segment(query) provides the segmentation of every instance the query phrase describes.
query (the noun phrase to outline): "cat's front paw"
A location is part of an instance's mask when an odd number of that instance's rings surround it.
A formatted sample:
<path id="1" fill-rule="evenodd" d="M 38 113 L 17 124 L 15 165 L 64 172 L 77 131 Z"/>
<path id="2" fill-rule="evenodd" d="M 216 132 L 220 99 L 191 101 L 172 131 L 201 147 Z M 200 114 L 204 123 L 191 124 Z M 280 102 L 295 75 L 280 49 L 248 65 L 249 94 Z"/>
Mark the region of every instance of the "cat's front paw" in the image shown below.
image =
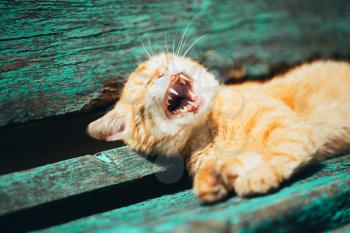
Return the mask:
<path id="1" fill-rule="evenodd" d="M 254 153 L 246 153 L 234 156 L 226 156 L 214 157 L 203 162 L 194 178 L 194 188 L 195 192 L 202 202 L 214 202 L 223 199 L 229 191 L 234 191 L 238 196 L 245 197 L 260 194 L 264 194 L 278 187 L 282 181 L 284 176 L 280 172 L 280 170 L 273 167 L 268 163 L 264 162 L 262 155 Z"/>
<path id="2" fill-rule="evenodd" d="M 202 163 L 197 172 L 194 179 L 194 190 L 196 194 L 202 202 L 214 202 L 222 199 L 226 196 L 229 191 L 234 191 L 235 187 L 235 183 L 237 179 L 245 174 L 259 165 L 262 159 L 260 154 L 244 153 L 246 154 L 234 155 L 231 156 L 227 155 L 214 156 L 202 161 Z"/>
<path id="3" fill-rule="evenodd" d="M 196 174 L 194 178 L 194 190 L 196 194 L 202 202 L 208 203 L 217 201 L 223 199 L 227 194 L 228 190 L 223 181 L 220 175 L 216 169 L 216 162 L 213 158 L 212 160 L 207 161 L 201 167 Z"/>
<path id="4" fill-rule="evenodd" d="M 244 197 L 252 196 L 258 194 L 264 194 L 278 187 L 282 181 L 284 176 L 281 172 L 281 170 L 274 166 L 264 159 L 262 155 L 255 153 L 246 153 L 238 155 L 232 158 L 227 158 L 224 164 L 221 169 L 221 175 L 225 182 L 225 184 L 239 196 Z M 230 177 L 235 177 L 235 179 L 230 179 Z"/>
<path id="5" fill-rule="evenodd" d="M 245 174 L 240 176 L 233 182 L 233 186 L 235 191 L 239 196 L 244 197 L 252 196 L 254 195 L 267 193 L 272 190 L 277 188 L 283 179 L 281 174 L 275 169 L 267 164 L 263 164 L 251 170 Z"/>

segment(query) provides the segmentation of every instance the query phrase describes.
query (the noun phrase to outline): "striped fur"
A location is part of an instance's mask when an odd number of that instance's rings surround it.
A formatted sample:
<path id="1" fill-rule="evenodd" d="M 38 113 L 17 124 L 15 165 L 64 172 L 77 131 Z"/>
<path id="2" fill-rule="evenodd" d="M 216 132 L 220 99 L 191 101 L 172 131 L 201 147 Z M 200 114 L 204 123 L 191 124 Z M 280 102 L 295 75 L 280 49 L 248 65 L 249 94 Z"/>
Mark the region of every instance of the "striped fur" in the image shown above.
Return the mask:
<path id="1" fill-rule="evenodd" d="M 169 156 L 182 156 L 186 161 L 189 172 L 194 176 L 194 189 L 199 198 L 206 203 L 216 201 L 226 196 L 229 191 L 234 191 L 241 196 L 248 196 L 265 193 L 278 187 L 282 181 L 289 178 L 302 167 L 314 161 L 350 150 L 350 65 L 344 62 L 326 61 L 319 61 L 299 66 L 284 74 L 264 83 L 250 82 L 237 85 L 220 86 L 205 68 L 192 60 L 171 54 L 160 54 L 140 65 L 130 76 L 122 92 L 120 99 L 112 111 L 89 125 L 88 132 L 93 137 L 104 140 L 114 140 L 123 139 L 131 148 L 150 154 L 161 154 Z M 198 113 L 177 119 L 167 119 L 162 110 L 161 101 L 169 83 L 169 75 L 184 71 L 189 73 L 196 84 L 196 90 L 203 98 L 205 102 Z"/>

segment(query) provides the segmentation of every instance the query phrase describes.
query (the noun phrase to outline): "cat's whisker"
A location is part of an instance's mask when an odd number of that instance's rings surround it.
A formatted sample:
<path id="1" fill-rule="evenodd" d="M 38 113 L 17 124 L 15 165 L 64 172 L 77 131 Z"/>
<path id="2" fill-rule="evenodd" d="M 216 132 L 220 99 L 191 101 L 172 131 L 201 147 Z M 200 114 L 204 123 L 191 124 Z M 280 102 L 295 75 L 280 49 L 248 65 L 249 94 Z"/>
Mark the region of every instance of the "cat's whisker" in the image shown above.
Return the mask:
<path id="1" fill-rule="evenodd" d="M 177 45 L 176 41 L 177 35 L 179 33 L 174 33 L 173 36 L 174 34 L 173 41 L 173 52 L 175 55 L 176 47 L 176 43 Z"/>
<path id="2" fill-rule="evenodd" d="M 165 40 L 165 44 L 167 53 L 169 53 L 169 50 L 167 40 L 167 34 L 165 30 L 164 32 Z"/>
<path id="3" fill-rule="evenodd" d="M 206 62 L 202 65 L 208 70 L 211 69 L 215 64 L 216 66 L 216 62 L 212 61 L 208 61 L 210 62 Z"/>
<path id="4" fill-rule="evenodd" d="M 185 55 L 181 55 L 182 52 L 185 46 L 187 41 L 188 41 L 189 37 L 190 36 L 186 36 L 186 37 L 180 49 L 179 55 L 183 56 Z"/>
<path id="5" fill-rule="evenodd" d="M 173 41 L 172 48 L 172 52 L 174 55 L 175 45 L 175 32 L 173 32 Z"/>
<path id="6" fill-rule="evenodd" d="M 202 39 L 208 35 L 206 34 L 204 35 L 203 35 L 194 41 L 188 48 L 185 52 L 183 56 L 186 56 L 187 54 L 194 45 L 196 44 Z"/>
<path id="7" fill-rule="evenodd" d="M 154 55 L 153 49 L 151 43 L 149 35 L 147 34 L 148 39 L 148 43 L 151 50 L 152 56 Z"/>
<path id="8" fill-rule="evenodd" d="M 181 49 L 183 45 L 183 40 L 187 32 L 189 26 L 193 18 L 191 20 L 187 25 L 184 32 L 183 32 L 181 40 L 179 46 L 177 50 L 177 53 L 175 54 L 179 55 L 181 50 L 183 49 Z"/>
<path id="9" fill-rule="evenodd" d="M 186 26 L 184 33 L 182 35 L 181 41 L 179 47 L 177 51 L 177 55 L 181 55 L 181 53 L 188 39 L 187 32 L 189 28 L 190 24 L 191 25 L 195 18 L 199 16 L 202 12 L 203 11 L 200 11 L 195 15 L 193 16 Z M 206 9 L 206 8 L 202 10 L 205 11 Z M 185 37 L 185 41 L 184 39 Z"/>
<path id="10" fill-rule="evenodd" d="M 163 26 L 164 40 L 163 49 L 165 47 L 167 53 L 169 53 L 168 45 L 167 38 L 167 33 L 165 29 L 165 22 L 164 20 Z"/>
<path id="11" fill-rule="evenodd" d="M 151 56 L 145 47 L 142 41 L 141 43 L 143 48 L 146 54 L 150 59 L 151 57 Z"/>
<path id="12" fill-rule="evenodd" d="M 214 68 L 212 67 L 216 64 L 212 64 L 208 66 L 206 66 L 207 71 L 208 70 L 210 70 L 212 68 Z"/>
<path id="13" fill-rule="evenodd" d="M 180 55 L 182 56 L 184 55 L 181 55 L 182 51 L 183 50 L 185 46 L 187 41 L 188 41 L 189 37 L 188 35 L 185 39 L 185 40 L 182 47 L 180 51 Z"/>

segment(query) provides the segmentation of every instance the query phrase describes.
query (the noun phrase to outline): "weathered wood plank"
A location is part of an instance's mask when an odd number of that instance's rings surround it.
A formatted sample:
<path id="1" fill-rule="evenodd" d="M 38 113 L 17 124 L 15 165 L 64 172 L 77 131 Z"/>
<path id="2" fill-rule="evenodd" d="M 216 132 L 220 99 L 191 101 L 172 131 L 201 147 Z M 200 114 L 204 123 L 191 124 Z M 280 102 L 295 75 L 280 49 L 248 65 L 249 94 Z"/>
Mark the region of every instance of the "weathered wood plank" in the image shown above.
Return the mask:
<path id="1" fill-rule="evenodd" d="M 350 231 L 350 223 L 345 225 L 330 231 L 327 232 L 331 233 L 349 233 Z"/>
<path id="2" fill-rule="evenodd" d="M 31 0 L 11 1 L 5 0 L 0 2 L 0 126 L 88 109 L 100 103 L 95 100 L 101 97 L 103 103 L 115 100 L 119 81 L 141 61 L 145 58 L 140 41 L 147 43 L 147 33 L 151 39 L 153 49 L 158 51 L 164 45 L 164 35 L 163 30 L 167 32 L 169 45 L 171 44 L 173 32 L 181 31 L 195 14 L 202 12 L 194 20 L 188 31 L 190 38 L 186 44 L 203 34 L 209 34 L 204 41 L 191 51 L 192 56 L 213 65 L 214 70 L 225 70 L 236 64 L 247 75 L 264 75 L 270 71 L 270 67 L 280 64 L 293 64 L 315 56 L 349 58 L 350 50 L 348 25 L 350 24 L 350 2 L 345 0 L 334 1 L 330 0 L 311 1 L 297 0 L 276 1 L 214 0 L 193 1 L 187 0 L 174 1 L 166 0 L 145 1 L 133 0 L 127 1 L 113 0 L 89 1 L 71 0 L 64 1 L 42 0 Z"/>
<path id="3" fill-rule="evenodd" d="M 321 167 L 311 167 L 273 194 L 246 199 L 235 197 L 224 202 L 213 205 L 201 205 L 191 191 L 186 191 L 164 196 L 126 207 L 74 221 L 44 230 L 44 232 L 103 232 L 107 231 L 118 232 L 204 232 L 228 232 L 268 232 L 272 229 L 276 232 L 306 232 L 316 232 L 336 227 L 350 220 L 350 155 L 323 162 Z"/>
<path id="4" fill-rule="evenodd" d="M 156 164 L 149 161 L 146 158 L 136 154 L 125 147 L 119 148 L 99 153 L 93 156 L 89 155 L 71 159 L 22 172 L 18 172 L 6 175 L 0 176 L 0 216 L 15 211 L 35 206 L 93 190 L 108 186 L 122 183 L 140 178 L 144 176 L 163 171 L 167 168 L 167 164 Z"/>

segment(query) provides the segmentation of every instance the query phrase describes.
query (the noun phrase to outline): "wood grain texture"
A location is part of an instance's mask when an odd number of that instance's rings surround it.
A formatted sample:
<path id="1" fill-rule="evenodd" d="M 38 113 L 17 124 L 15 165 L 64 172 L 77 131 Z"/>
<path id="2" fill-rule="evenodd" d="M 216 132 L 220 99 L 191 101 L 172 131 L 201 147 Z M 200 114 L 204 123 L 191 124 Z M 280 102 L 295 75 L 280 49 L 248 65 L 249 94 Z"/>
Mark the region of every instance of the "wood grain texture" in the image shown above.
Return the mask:
<path id="1" fill-rule="evenodd" d="M 98 98 L 105 104 L 115 100 L 120 81 L 145 57 L 140 41 L 144 41 L 146 45 L 148 35 L 155 52 L 163 49 L 165 30 L 171 45 L 173 32 L 182 32 L 191 18 L 198 14 L 189 25 L 187 46 L 200 35 L 208 34 L 190 53 L 191 56 L 211 65 L 215 74 L 238 65 L 244 74 L 252 76 L 267 74 L 273 66 L 280 64 L 294 64 L 315 56 L 349 58 L 350 50 L 348 26 L 350 22 L 350 2 L 345 0 L 334 1 L 330 0 L 311 1 L 297 0 L 274 1 L 214 0 L 191 1 L 187 0 L 174 1 L 166 0 L 143 1 L 135 0 L 126 1 L 114 0 L 88 1 L 72 0 L 63 1 L 43 0 L 27 0 L 13 1 L 5 0 L 0 2 L 0 126 L 69 113 L 94 108 Z M 181 36 L 175 34 L 177 42 Z"/>
<path id="2" fill-rule="evenodd" d="M 320 167 L 311 167 L 302 173 L 292 181 L 285 184 L 283 188 L 272 194 L 246 199 L 235 197 L 221 203 L 213 205 L 201 205 L 190 190 L 181 192 L 171 195 L 167 195 L 126 207 L 84 218 L 44 230 L 44 232 L 138 232 L 246 232 L 268 232 L 272 229 L 276 232 L 304 232 L 306 228 L 308 232 L 316 232 L 336 227 L 350 220 L 350 155 L 323 162 Z"/>
<path id="3" fill-rule="evenodd" d="M 167 164 L 156 164 L 149 161 L 146 158 L 136 154 L 125 147 L 119 148 L 99 153 L 95 155 L 88 155 L 60 162 L 21 172 L 0 176 L 0 216 L 15 211 L 35 206 L 97 189 L 138 179 L 145 176 L 166 170 Z"/>
<path id="4" fill-rule="evenodd" d="M 330 231 L 327 232 L 329 233 L 349 233 L 350 231 L 350 223 L 345 225 Z"/>

